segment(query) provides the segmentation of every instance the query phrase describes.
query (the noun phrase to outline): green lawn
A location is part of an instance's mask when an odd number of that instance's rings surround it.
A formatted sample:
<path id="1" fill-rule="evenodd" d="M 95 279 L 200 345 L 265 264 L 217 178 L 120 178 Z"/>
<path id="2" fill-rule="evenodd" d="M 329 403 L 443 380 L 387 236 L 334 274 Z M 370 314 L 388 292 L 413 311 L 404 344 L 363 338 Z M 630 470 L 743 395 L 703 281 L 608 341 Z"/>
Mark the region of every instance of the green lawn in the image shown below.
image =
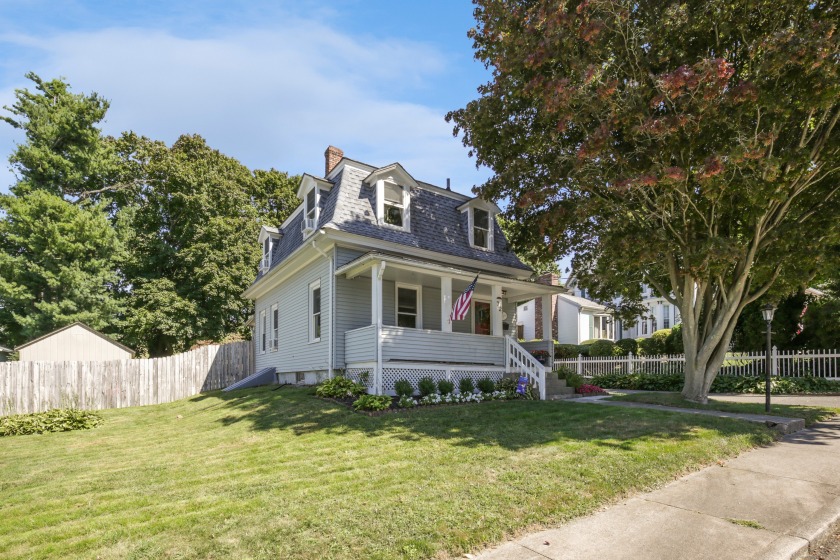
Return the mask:
<path id="1" fill-rule="evenodd" d="M 609 400 L 614 400 L 652 404 L 674 407 L 711 410 L 738 413 L 765 415 L 764 403 L 739 403 L 716 400 L 712 398 L 708 398 L 708 404 L 702 404 L 684 400 L 680 393 L 668 392 L 644 392 L 610 397 Z M 807 426 L 840 414 L 840 408 L 771 404 L 771 410 L 770 415 L 794 418 L 803 418 Z"/>
<path id="2" fill-rule="evenodd" d="M 426 409 L 374 417 L 356 414 L 340 405 L 315 399 L 310 389 L 282 388 L 207 394 L 173 404 L 104 411 L 105 425 L 89 431 L 0 438 L 0 548 L 3 558 L 278 558 L 301 559 L 414 558 L 455 556 L 496 543 L 519 532 L 554 525 L 630 494 L 664 483 L 684 473 L 773 440 L 769 429 L 744 422 L 655 411 L 532 401 L 497 402 Z"/>

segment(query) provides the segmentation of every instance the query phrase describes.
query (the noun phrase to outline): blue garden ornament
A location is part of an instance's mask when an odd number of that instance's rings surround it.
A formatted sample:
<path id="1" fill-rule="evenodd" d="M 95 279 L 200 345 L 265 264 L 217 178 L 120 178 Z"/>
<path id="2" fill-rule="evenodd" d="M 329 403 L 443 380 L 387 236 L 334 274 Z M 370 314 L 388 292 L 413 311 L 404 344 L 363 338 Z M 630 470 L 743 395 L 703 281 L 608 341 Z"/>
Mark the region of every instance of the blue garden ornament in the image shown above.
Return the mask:
<path id="1" fill-rule="evenodd" d="M 528 376 L 523 375 L 518 378 L 518 381 L 516 391 L 518 394 L 525 395 L 527 390 L 528 384 Z"/>

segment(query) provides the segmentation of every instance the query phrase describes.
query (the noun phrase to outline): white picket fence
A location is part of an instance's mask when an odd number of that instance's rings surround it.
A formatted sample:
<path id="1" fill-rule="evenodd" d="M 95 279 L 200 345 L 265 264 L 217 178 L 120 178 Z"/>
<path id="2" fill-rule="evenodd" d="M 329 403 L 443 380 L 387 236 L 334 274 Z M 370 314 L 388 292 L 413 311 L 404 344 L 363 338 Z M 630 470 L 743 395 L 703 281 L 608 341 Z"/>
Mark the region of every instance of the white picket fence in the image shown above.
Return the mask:
<path id="1" fill-rule="evenodd" d="M 683 354 L 673 355 L 639 356 L 630 354 L 626 356 L 614 357 L 579 357 L 568 359 L 554 359 L 554 371 L 561 367 L 573 368 L 578 374 L 585 376 L 643 373 L 656 375 L 683 374 L 686 359 Z M 771 375 L 782 377 L 799 377 L 810 376 L 836 380 L 840 379 L 840 353 L 836 350 L 800 350 L 780 351 L 774 346 L 771 353 Z M 728 354 L 719 374 L 727 376 L 763 376 L 765 371 L 765 352 L 733 352 Z"/>

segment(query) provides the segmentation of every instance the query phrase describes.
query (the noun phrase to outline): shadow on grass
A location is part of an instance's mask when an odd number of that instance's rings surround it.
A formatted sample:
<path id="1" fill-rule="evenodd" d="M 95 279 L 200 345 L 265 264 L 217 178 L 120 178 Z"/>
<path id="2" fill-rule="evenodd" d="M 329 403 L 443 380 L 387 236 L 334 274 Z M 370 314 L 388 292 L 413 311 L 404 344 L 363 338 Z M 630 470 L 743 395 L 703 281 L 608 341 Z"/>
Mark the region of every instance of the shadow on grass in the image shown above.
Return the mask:
<path id="1" fill-rule="evenodd" d="M 444 439 L 462 446 L 495 446 L 515 450 L 561 441 L 579 441 L 610 448 L 630 450 L 639 443 L 658 440 L 688 440 L 696 438 L 698 428 L 712 429 L 725 436 L 747 436 L 753 444 L 764 444 L 773 440 L 773 435 L 764 427 L 733 420 L 656 411 L 559 402 L 517 401 L 426 407 L 372 417 L 356 413 L 341 404 L 316 398 L 313 389 L 293 387 L 279 389 L 264 387 L 236 391 L 207 393 L 193 398 L 192 402 L 206 401 L 211 404 L 206 410 L 223 410 L 229 412 L 217 420 L 223 427 L 246 422 L 252 430 L 287 430 L 298 436 L 321 432 L 334 434 L 361 433 L 371 437 L 390 437 L 406 441 L 414 441 L 427 438 Z"/>

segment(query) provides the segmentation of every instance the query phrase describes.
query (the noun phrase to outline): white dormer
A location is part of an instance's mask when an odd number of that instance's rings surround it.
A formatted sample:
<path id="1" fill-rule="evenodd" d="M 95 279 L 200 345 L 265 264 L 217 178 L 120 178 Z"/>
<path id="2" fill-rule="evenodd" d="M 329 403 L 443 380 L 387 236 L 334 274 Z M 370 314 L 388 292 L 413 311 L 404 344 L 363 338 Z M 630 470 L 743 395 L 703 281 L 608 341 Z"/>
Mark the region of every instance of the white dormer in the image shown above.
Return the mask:
<path id="1" fill-rule="evenodd" d="M 259 266 L 259 270 L 260 274 L 263 274 L 269 270 L 271 263 L 271 254 L 275 245 L 282 235 L 277 228 L 266 226 L 262 226 L 259 236 L 259 243 L 262 248 L 262 255 Z"/>
<path id="2" fill-rule="evenodd" d="M 467 214 L 468 234 L 469 243 L 472 247 L 490 251 L 494 251 L 494 232 L 495 216 L 500 213 L 500 209 L 494 204 L 479 198 L 473 198 L 456 209 Z"/>
<path id="3" fill-rule="evenodd" d="M 317 227 L 320 215 L 320 199 L 323 194 L 332 188 L 332 183 L 324 179 L 315 177 L 308 174 L 304 174 L 301 180 L 297 195 L 303 202 L 303 218 L 301 224 L 301 229 L 305 237 L 314 232 Z"/>
<path id="4" fill-rule="evenodd" d="M 382 226 L 406 231 L 410 230 L 411 188 L 418 188 L 418 184 L 405 170 L 398 162 L 391 165 L 375 170 L 366 177 L 364 183 L 375 187 L 375 202 L 377 223 Z"/>

